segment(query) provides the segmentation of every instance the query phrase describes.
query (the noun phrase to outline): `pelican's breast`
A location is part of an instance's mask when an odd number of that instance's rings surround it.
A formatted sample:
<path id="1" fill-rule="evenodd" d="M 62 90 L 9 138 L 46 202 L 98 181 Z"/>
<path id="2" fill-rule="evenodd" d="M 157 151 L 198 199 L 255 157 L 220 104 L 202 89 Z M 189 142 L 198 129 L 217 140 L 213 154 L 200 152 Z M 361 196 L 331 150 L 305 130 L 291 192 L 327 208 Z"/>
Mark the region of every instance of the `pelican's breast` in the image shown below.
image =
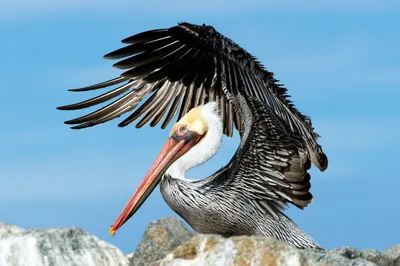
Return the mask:
<path id="1" fill-rule="evenodd" d="M 179 215 L 197 232 L 207 234 L 217 234 L 225 236 L 233 235 L 236 230 L 237 222 L 233 213 L 236 208 L 231 209 L 232 206 L 228 206 L 228 204 L 224 204 L 223 200 L 214 193 L 205 193 L 199 190 L 195 183 L 191 183 L 180 179 L 176 179 L 166 175 L 162 180 L 160 184 L 161 193 L 165 201 L 173 211 L 174 211 Z M 226 215 L 228 211 L 233 215 Z"/>

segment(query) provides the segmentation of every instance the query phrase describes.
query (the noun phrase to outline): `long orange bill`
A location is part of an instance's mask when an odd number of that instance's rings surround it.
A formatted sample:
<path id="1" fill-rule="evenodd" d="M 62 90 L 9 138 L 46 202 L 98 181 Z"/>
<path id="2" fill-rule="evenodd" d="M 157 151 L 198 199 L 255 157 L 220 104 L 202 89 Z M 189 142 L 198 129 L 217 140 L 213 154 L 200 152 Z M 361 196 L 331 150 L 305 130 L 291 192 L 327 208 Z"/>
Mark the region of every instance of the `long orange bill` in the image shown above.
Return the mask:
<path id="1" fill-rule="evenodd" d="M 109 230 L 110 235 L 113 236 L 118 229 L 137 211 L 154 189 L 160 181 L 162 177 L 171 164 L 184 154 L 198 142 L 202 137 L 198 135 L 177 141 L 174 137 L 170 137 L 162 149 L 156 160 L 132 196 L 119 216 Z"/>

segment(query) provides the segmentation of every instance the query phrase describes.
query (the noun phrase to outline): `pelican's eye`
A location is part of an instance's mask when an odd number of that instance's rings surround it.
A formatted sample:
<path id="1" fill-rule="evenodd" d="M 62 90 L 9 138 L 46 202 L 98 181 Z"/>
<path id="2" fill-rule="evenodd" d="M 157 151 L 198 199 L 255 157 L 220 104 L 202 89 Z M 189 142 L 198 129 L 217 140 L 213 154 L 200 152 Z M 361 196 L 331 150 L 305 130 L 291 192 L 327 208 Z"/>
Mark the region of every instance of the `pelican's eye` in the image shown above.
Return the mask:
<path id="1" fill-rule="evenodd" d="M 178 130 L 178 134 L 181 135 L 183 135 L 185 132 L 186 134 L 187 128 L 186 126 L 180 126 Z"/>

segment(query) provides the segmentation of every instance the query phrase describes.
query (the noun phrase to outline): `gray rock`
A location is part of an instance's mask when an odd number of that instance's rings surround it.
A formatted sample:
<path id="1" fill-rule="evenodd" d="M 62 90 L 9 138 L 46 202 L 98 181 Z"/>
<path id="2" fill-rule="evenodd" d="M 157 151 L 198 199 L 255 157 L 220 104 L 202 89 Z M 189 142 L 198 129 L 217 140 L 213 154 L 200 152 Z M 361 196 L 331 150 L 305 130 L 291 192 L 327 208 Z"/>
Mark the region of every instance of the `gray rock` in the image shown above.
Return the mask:
<path id="1" fill-rule="evenodd" d="M 257 266 L 274 265 L 299 265 L 297 266 L 307 265 L 312 266 L 321 264 L 308 258 L 299 250 L 289 245 L 275 239 L 264 237 L 248 237 L 244 236 L 228 238 L 224 238 L 216 235 L 202 235 L 198 234 L 162 259 L 152 266 L 184 266 L 189 265 L 193 266 L 212 265 L 224 266 L 239 265 Z"/>
<path id="2" fill-rule="evenodd" d="M 0 224 L 0 266 L 28 266 L 32 265 L 39 266 L 57 266 L 61 265 L 66 266 L 99 266 L 103 265 L 112 266 L 129 266 L 129 259 L 117 248 L 89 234 L 78 228 L 62 229 L 40 229 L 24 230 L 12 225 Z"/>
<path id="3" fill-rule="evenodd" d="M 361 257 L 367 260 L 375 263 L 376 265 L 395 266 L 395 262 L 394 259 L 393 259 L 388 256 L 386 256 L 377 250 L 373 249 L 366 249 L 362 251 Z"/>
<path id="4" fill-rule="evenodd" d="M 335 249 L 333 251 L 338 254 L 346 258 L 351 259 L 355 259 L 361 257 L 362 254 L 361 251 L 358 250 L 354 248 L 346 246 L 347 247 L 343 247 Z"/>
<path id="5" fill-rule="evenodd" d="M 345 247 L 334 250 L 300 250 L 280 241 L 266 237 L 247 236 L 227 238 L 213 235 L 203 235 L 199 234 L 183 244 L 169 254 L 163 259 L 156 262 L 152 265 L 158 266 L 213 265 L 246 265 L 250 266 L 273 265 L 300 265 L 359 266 L 389 266 L 396 265 L 395 260 L 376 250 L 366 250 L 362 252 L 356 249 L 349 247 Z"/>
<path id="6" fill-rule="evenodd" d="M 144 234 L 143 238 L 138 247 L 130 259 L 132 266 L 146 266 L 153 262 L 163 258 L 169 253 L 193 236 L 193 233 L 189 231 L 182 221 L 175 217 L 166 217 L 149 224 Z"/>
<path id="7" fill-rule="evenodd" d="M 375 266 L 378 265 L 361 257 L 361 252 L 352 248 L 346 247 L 340 249 L 323 251 L 305 250 L 301 252 L 308 258 L 323 265 L 336 266 L 344 266 L 348 265 L 355 266 Z"/>
<path id="8" fill-rule="evenodd" d="M 332 250 L 324 251 L 319 252 L 310 250 L 303 252 L 307 257 L 319 262 L 328 264 L 329 265 L 351 265 L 355 266 L 362 265 L 367 265 L 390 266 L 397 266 L 395 259 L 389 256 L 374 249 L 367 249 L 362 252 L 354 248 L 350 247 L 343 247 Z"/>
<path id="9" fill-rule="evenodd" d="M 135 253 L 133 252 L 134 253 L 130 253 L 125 256 L 129 259 L 129 262 L 133 257 Z"/>
<path id="10" fill-rule="evenodd" d="M 14 234 L 20 233 L 25 231 L 25 230 L 14 225 L 12 225 L 8 224 L 0 223 L 0 240 L 1 240 L 10 236 Z"/>
<path id="11" fill-rule="evenodd" d="M 325 265 L 340 266 L 344 265 L 359 266 L 373 266 L 377 265 L 388 266 L 397 265 L 395 260 L 398 256 L 398 248 L 389 249 L 383 253 L 376 250 L 365 250 L 362 252 L 351 247 L 344 247 L 333 250 L 322 251 L 312 250 L 299 250 L 287 244 L 271 238 L 250 236 L 226 238 L 213 235 L 204 235 L 198 234 L 186 242 L 182 241 L 189 238 L 191 234 L 179 219 L 172 217 L 167 217 L 149 225 L 141 243 L 136 251 L 132 256 L 132 266 L 145 265 L 246 265 L 250 266 L 275 264 L 280 265 Z M 184 243 L 175 249 L 174 249 L 179 243 Z"/>
<path id="12" fill-rule="evenodd" d="M 384 254 L 389 257 L 395 259 L 396 259 L 400 258 L 400 244 L 398 244 L 385 250 L 383 253 Z"/>
<path id="13" fill-rule="evenodd" d="M 246 265 L 250 266 L 267 265 L 301 265 L 358 266 L 400 266 L 400 244 L 392 247 L 382 252 L 372 249 L 360 251 L 351 247 L 344 247 L 332 250 L 321 251 L 313 250 L 299 250 L 283 242 L 267 237 L 245 236 L 240 237 L 224 238 L 220 236 L 198 234 L 194 236 L 178 218 L 168 217 L 149 224 L 142 240 L 135 252 L 125 255 L 117 248 L 89 234 L 78 228 L 64 229 L 39 229 L 25 230 L 15 226 L 0 223 L 0 266 L 23 266 L 27 265 L 48 266 L 84 266 L 88 265 L 127 266 L 154 265 L 158 266 L 201 265 Z"/>

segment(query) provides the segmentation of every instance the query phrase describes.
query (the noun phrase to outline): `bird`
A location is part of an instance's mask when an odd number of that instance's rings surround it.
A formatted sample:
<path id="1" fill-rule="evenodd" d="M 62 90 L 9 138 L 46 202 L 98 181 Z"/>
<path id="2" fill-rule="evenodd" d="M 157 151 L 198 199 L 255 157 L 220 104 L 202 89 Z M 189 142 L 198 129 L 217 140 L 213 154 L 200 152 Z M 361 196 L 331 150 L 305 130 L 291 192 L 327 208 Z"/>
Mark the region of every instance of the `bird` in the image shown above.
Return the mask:
<path id="1" fill-rule="evenodd" d="M 105 55 L 106 59 L 120 60 L 112 66 L 126 70 L 120 76 L 94 85 L 69 90 L 79 92 L 110 88 L 107 92 L 84 101 L 57 107 L 60 110 L 75 110 L 88 108 L 105 102 L 112 101 L 90 113 L 64 122 L 74 129 L 81 129 L 104 123 L 125 114 L 130 113 L 118 126 L 124 127 L 141 118 L 135 127 L 139 128 L 147 124 L 154 128 L 162 119 L 161 128 L 165 129 L 175 116 L 178 120 L 172 127 L 166 143 L 152 166 L 110 229 L 111 236 L 135 214 L 158 184 L 165 202 L 198 233 L 217 234 L 226 237 L 245 235 L 267 236 L 280 240 L 300 249 L 324 249 L 284 213 L 290 204 L 304 210 L 313 200 L 309 171 L 313 163 L 321 172 L 328 168 L 328 159 L 318 141 L 319 136 L 314 130 L 310 118 L 300 112 L 289 98 L 286 87 L 274 78 L 274 73 L 267 70 L 258 59 L 210 25 L 181 22 L 171 27 L 150 30 L 138 33 L 122 40 L 125 46 Z M 235 129 L 241 137 L 239 146 L 229 163 L 210 176 L 200 180 L 189 180 L 184 176 L 188 170 L 207 161 L 215 155 L 219 149 L 224 135 L 232 137 Z"/>

